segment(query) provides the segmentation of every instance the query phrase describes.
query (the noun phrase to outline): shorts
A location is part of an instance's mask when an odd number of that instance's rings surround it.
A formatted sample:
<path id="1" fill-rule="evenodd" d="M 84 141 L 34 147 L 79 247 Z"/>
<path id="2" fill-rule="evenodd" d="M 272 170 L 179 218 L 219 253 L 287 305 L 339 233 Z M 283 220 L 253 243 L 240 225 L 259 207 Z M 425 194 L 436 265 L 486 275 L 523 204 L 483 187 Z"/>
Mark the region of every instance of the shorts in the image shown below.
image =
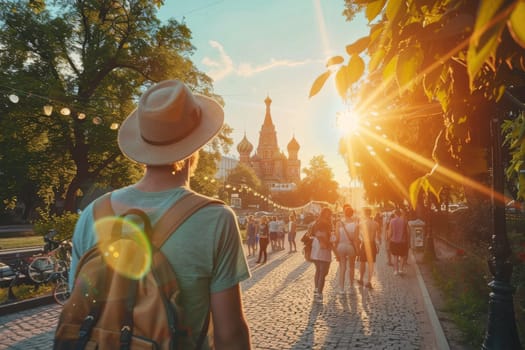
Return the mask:
<path id="1" fill-rule="evenodd" d="M 336 253 L 338 257 L 344 256 L 345 257 L 355 257 L 356 253 L 355 249 L 353 246 L 353 245 L 346 243 L 341 243 L 337 245 L 336 249 Z"/>
<path id="2" fill-rule="evenodd" d="M 269 235 L 271 241 L 273 241 L 277 239 L 277 232 L 270 232 Z"/>
<path id="3" fill-rule="evenodd" d="M 288 241 L 292 242 L 295 241 L 296 235 L 296 233 L 295 232 L 292 232 L 288 233 Z"/>
<path id="4" fill-rule="evenodd" d="M 390 251 L 392 255 L 397 256 L 404 256 L 408 255 L 408 244 L 405 242 L 390 242 Z"/>
<path id="5" fill-rule="evenodd" d="M 367 255 L 366 252 L 366 248 L 365 250 L 364 245 L 362 242 L 360 249 L 359 256 L 358 254 L 358 259 L 360 262 L 364 262 L 368 261 Z M 371 251 L 372 255 L 371 258 L 372 258 L 374 263 L 376 262 L 377 248 L 375 242 L 371 242 Z"/>

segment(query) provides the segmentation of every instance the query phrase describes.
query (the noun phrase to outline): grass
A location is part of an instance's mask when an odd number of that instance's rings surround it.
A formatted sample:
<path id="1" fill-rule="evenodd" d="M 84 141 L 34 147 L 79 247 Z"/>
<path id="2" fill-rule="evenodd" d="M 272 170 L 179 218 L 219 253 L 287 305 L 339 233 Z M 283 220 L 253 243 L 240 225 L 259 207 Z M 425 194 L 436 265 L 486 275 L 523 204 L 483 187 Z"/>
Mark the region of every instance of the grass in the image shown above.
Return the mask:
<path id="1" fill-rule="evenodd" d="M 35 285 L 25 284 L 21 284 L 13 287 L 12 291 L 15 296 L 17 301 L 38 297 L 48 295 L 53 292 L 54 284 L 52 283 L 45 283 L 47 284 L 42 284 L 37 287 Z M 6 303 L 8 300 L 8 288 L 0 288 L 0 304 Z"/>
<path id="2" fill-rule="evenodd" d="M 451 314 L 455 324 L 459 328 L 462 333 L 465 343 L 476 348 L 480 348 L 484 338 L 487 320 L 489 289 L 487 285 L 489 276 L 485 261 L 475 256 L 467 255 L 462 257 L 457 257 L 453 259 L 444 261 L 435 261 L 433 267 L 433 276 L 438 287 L 444 294 L 446 311 Z"/>
<path id="3" fill-rule="evenodd" d="M 25 236 L 23 237 L 0 237 L 0 249 L 8 249 L 39 246 L 44 246 L 44 241 L 42 236 Z"/>

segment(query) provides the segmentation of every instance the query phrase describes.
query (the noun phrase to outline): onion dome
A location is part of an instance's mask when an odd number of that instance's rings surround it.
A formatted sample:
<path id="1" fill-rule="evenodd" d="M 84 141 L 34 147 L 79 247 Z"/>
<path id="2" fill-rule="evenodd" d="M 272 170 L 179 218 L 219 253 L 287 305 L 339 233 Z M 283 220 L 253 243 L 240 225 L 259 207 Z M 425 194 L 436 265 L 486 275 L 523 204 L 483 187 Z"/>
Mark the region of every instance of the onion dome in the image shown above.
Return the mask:
<path id="1" fill-rule="evenodd" d="M 248 140 L 246 137 L 246 133 L 243 138 L 239 144 L 237 145 L 237 149 L 240 154 L 249 153 L 247 154 L 251 153 L 254 147 L 253 146 Z"/>
<path id="2" fill-rule="evenodd" d="M 298 151 L 300 147 L 299 143 L 297 141 L 294 136 L 293 136 L 290 142 L 288 143 L 287 148 L 289 152 L 292 151 Z"/>

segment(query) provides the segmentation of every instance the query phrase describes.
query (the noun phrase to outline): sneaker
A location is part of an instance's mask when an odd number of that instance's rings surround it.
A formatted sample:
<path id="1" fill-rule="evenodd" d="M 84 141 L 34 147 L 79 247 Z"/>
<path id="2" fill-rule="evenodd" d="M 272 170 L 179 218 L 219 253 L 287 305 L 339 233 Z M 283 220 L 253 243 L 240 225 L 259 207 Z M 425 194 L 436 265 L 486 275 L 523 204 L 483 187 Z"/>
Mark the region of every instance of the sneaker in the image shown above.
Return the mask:
<path id="1" fill-rule="evenodd" d="M 394 272 L 395 277 L 396 276 L 400 273 L 396 270 Z"/>
<path id="2" fill-rule="evenodd" d="M 364 286 L 369 289 L 373 289 L 372 284 L 369 282 Z"/>
<path id="3" fill-rule="evenodd" d="M 314 296 L 318 296 L 319 294 L 319 292 L 317 288 L 315 289 L 314 290 Z"/>

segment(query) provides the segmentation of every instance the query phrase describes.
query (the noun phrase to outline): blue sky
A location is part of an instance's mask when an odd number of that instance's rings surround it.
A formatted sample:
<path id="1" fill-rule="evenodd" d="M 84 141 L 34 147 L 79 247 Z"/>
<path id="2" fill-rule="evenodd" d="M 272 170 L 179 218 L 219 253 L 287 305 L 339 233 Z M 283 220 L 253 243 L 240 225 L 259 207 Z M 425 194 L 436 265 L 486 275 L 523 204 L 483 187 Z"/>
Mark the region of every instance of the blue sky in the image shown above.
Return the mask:
<path id="1" fill-rule="evenodd" d="M 229 154 L 238 157 L 236 146 L 245 134 L 256 148 L 265 113 L 265 98 L 269 95 L 273 102 L 271 106 L 273 121 L 276 127 L 279 146 L 287 155 L 286 146 L 294 134 L 301 147 L 299 154 L 303 168 L 308 166 L 310 160 L 317 155 L 323 155 L 334 172 L 336 180 L 342 185 L 348 185 L 349 179 L 343 159 L 337 154 L 339 132 L 336 126 L 336 113 L 345 109 L 335 90 L 333 79 L 329 80 L 321 92 L 312 98 L 308 98 L 310 88 L 317 76 L 324 72 L 326 60 L 333 55 L 345 55 L 345 46 L 368 33 L 365 20 L 360 20 L 348 23 L 341 14 L 344 8 L 344 0 L 209 0 L 175 1 L 166 0 L 166 5 L 159 10 L 160 19 L 174 18 L 180 21 L 184 20 L 192 32 L 192 42 L 196 49 L 192 59 L 198 68 L 214 79 L 214 91 L 225 99 L 225 120 L 233 129 L 234 146 Z"/>

